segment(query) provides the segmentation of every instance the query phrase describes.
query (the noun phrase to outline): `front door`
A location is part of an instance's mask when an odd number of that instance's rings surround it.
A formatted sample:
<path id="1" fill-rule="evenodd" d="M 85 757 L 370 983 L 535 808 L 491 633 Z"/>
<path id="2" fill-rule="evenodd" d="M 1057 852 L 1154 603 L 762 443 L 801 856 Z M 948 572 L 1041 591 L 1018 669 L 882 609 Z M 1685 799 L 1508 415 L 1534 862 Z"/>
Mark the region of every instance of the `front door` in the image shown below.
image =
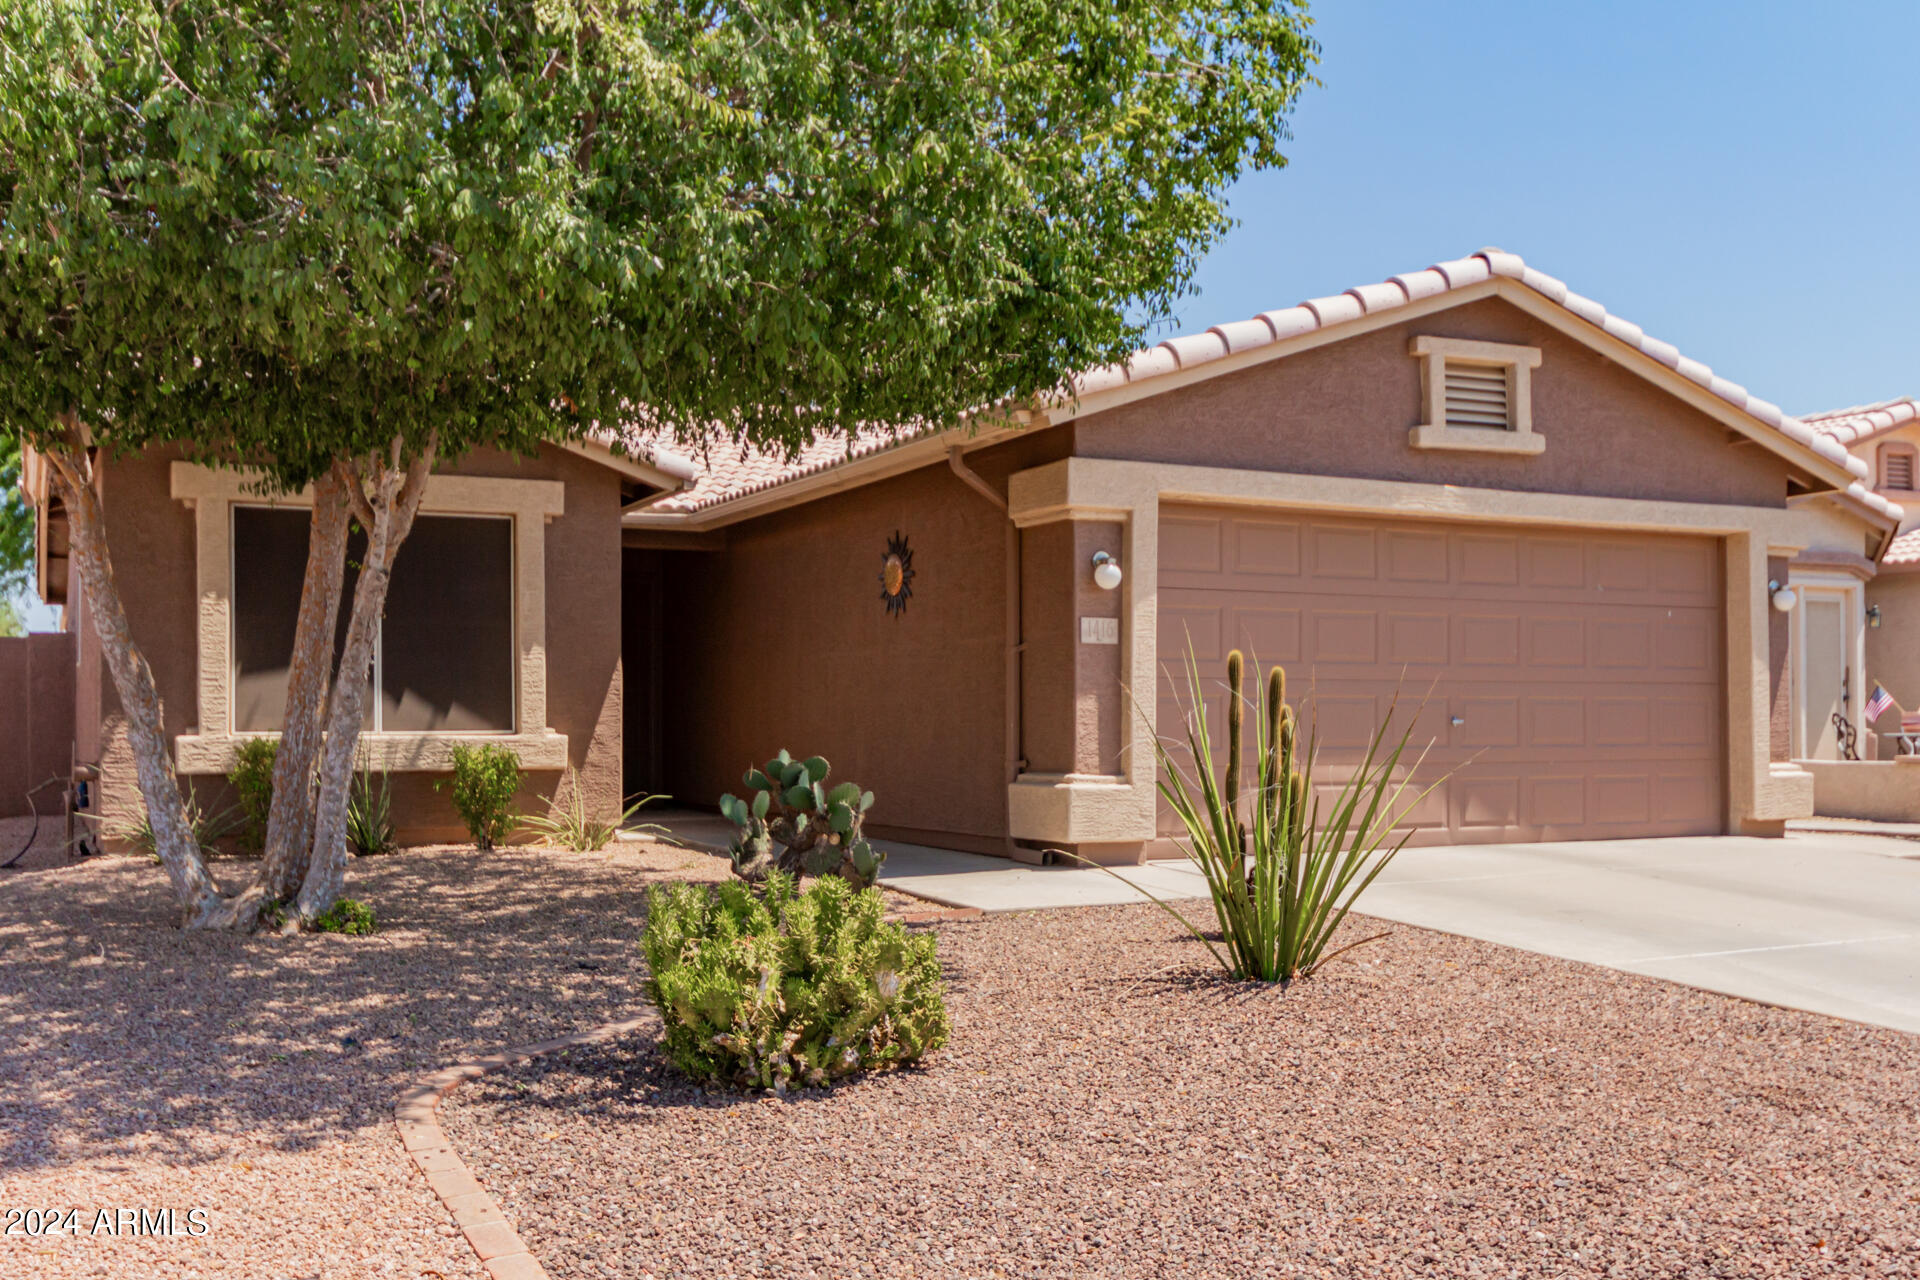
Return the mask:
<path id="1" fill-rule="evenodd" d="M 1842 593 L 1804 587 L 1804 631 L 1805 645 L 1802 742 L 1804 758 L 1830 760 L 1842 757 L 1836 716 L 1844 715 L 1850 703 L 1852 673 L 1849 667 L 1846 598 Z"/>

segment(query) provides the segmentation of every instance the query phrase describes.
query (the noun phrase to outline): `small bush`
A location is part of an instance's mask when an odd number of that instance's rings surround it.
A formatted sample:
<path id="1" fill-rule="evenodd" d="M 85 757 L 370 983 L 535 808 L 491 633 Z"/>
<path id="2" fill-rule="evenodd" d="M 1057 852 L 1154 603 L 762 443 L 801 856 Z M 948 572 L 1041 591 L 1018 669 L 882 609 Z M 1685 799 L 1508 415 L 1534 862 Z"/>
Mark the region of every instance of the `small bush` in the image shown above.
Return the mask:
<path id="1" fill-rule="evenodd" d="M 540 845 L 578 852 L 597 852 L 611 842 L 641 808 L 665 796 L 644 794 L 611 819 L 590 816 L 577 772 L 569 766 L 563 777 L 564 802 L 553 797 L 540 797 L 548 805 L 543 813 L 520 815 L 517 824 L 535 836 Z M 636 829 L 660 839 L 667 839 L 666 829 L 656 824 L 643 824 Z"/>
<path id="2" fill-rule="evenodd" d="M 244 850 L 257 853 L 263 850 L 273 792 L 273 778 L 278 742 L 272 739 L 255 738 L 242 741 L 237 750 L 235 762 L 227 774 L 227 780 L 235 791 L 242 820 L 238 840 Z"/>
<path id="3" fill-rule="evenodd" d="M 350 849 L 358 856 L 378 855 L 392 851 L 397 842 L 391 818 L 391 799 L 388 775 L 383 771 L 376 774 L 364 769 L 357 772 L 350 789 L 347 819 L 347 838 Z"/>
<path id="4" fill-rule="evenodd" d="M 934 937 L 882 922 L 883 902 L 877 889 L 855 891 L 840 877 L 823 878 L 797 893 L 795 879 L 776 871 L 767 877 L 764 897 L 739 880 L 717 886 L 667 885 L 651 890 L 641 946 L 651 974 L 647 990 L 665 1022 L 664 1050 L 675 1065 L 695 1079 L 785 1091 L 792 1085 L 823 1085 L 850 1074 L 909 1063 L 946 1044 L 949 1029 Z"/>
<path id="5" fill-rule="evenodd" d="M 317 932 L 334 933 L 352 936 L 361 936 L 373 934 L 377 928 L 374 912 L 365 904 L 351 898 L 341 898 L 323 913 L 313 919 L 312 929 Z"/>
<path id="6" fill-rule="evenodd" d="M 453 747 L 452 801 L 477 847 L 482 851 L 492 851 L 513 820 L 511 801 L 519 786 L 521 771 L 517 756 L 510 749 L 494 744 L 473 746 L 463 744 Z M 436 788 L 449 785 L 441 781 Z"/>
<path id="7" fill-rule="evenodd" d="M 218 840 L 232 833 L 242 823 L 239 811 L 232 806 L 208 810 L 199 803 L 193 784 L 189 783 L 184 797 L 187 820 L 192 838 L 203 853 L 209 851 Z M 143 808 L 137 816 L 119 821 L 108 828 L 107 834 L 128 843 L 157 862 L 157 839 L 148 814 Z"/>

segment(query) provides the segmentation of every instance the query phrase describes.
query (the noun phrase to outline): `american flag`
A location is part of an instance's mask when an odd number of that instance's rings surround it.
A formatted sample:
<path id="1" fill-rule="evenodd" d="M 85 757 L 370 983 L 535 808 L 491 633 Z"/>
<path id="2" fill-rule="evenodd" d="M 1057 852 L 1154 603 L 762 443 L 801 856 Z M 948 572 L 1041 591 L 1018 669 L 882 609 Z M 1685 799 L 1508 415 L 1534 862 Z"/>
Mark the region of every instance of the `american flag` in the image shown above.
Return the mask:
<path id="1" fill-rule="evenodd" d="M 1864 707 L 1864 718 L 1869 725 L 1873 724 L 1881 714 L 1894 706 L 1894 700 L 1891 695 L 1876 683 L 1873 690 Z"/>

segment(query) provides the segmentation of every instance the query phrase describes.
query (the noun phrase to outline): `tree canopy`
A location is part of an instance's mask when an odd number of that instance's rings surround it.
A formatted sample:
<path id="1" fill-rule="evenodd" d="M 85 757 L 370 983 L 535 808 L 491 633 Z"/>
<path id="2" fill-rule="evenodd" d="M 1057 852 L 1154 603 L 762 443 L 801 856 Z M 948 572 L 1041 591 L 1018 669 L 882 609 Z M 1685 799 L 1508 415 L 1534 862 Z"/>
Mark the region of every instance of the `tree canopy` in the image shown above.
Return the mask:
<path id="1" fill-rule="evenodd" d="M 272 467 L 293 484 L 401 432 L 524 446 L 632 412 L 686 431 L 717 424 L 763 443 L 791 445 L 845 423 L 926 420 L 1057 386 L 1068 372 L 1124 355 L 1189 285 L 1195 261 L 1227 224 L 1224 189 L 1247 166 L 1280 164 L 1286 116 L 1316 56 L 1302 7 L 1283 0 L 1041 0 L 611 4 L 601 0 L 267 3 L 232 0 L 16 0 L 0 44 L 0 413 L 31 434 L 70 411 L 127 446 L 162 439 Z"/>
<path id="2" fill-rule="evenodd" d="M 160 856 L 191 924 L 246 920 L 297 882 L 303 917 L 327 907 L 342 885 L 347 780 L 386 582 L 436 460 L 485 445 L 516 452 L 628 422 L 791 449 L 838 427 L 939 422 L 1062 387 L 1073 371 L 1123 357 L 1189 286 L 1197 259 L 1228 224 L 1224 192 L 1245 168 L 1281 164 L 1286 117 L 1317 56 L 1298 0 L 420 0 L 13 0 L 0 35 L 0 424 L 44 449 L 120 702 Z M 117 596 L 95 468 L 99 452 L 166 443 L 201 461 L 259 469 L 272 489 L 314 488 L 314 512 L 263 877 L 241 907 L 226 900 L 192 844 L 161 725 L 159 697 Z M 350 511 L 369 534 L 336 676 L 328 662 Z M 325 717 L 317 798 L 305 800 Z"/>

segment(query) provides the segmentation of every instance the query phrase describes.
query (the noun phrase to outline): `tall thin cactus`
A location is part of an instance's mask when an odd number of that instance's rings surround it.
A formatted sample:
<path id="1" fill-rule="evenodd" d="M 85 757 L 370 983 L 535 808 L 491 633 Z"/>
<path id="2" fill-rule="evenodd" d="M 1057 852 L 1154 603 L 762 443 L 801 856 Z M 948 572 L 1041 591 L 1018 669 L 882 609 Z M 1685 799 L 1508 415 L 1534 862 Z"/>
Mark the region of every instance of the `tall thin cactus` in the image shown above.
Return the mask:
<path id="1" fill-rule="evenodd" d="M 1244 722 L 1244 705 L 1242 695 L 1244 660 L 1241 650 L 1235 649 L 1229 653 L 1226 668 L 1228 692 L 1228 761 L 1224 784 L 1228 831 L 1236 843 L 1236 848 L 1244 854 L 1246 829 L 1240 819 L 1240 800 L 1242 773 L 1242 742 Z"/>
<path id="2" fill-rule="evenodd" d="M 1406 817 L 1438 780 L 1418 789 L 1406 780 L 1422 761 L 1402 768 L 1415 719 L 1389 737 L 1394 711 L 1375 730 L 1362 757 L 1342 782 L 1317 798 L 1312 783 L 1315 747 L 1300 744 L 1295 712 L 1286 704 L 1286 674 L 1278 666 L 1266 672 L 1256 724 L 1256 785 L 1249 796 L 1242 796 L 1243 654 L 1234 650 L 1227 659 L 1228 738 L 1225 777 L 1216 773 L 1198 663 L 1189 649 L 1185 663 L 1190 704 L 1185 727 L 1194 773 L 1189 779 L 1166 746 L 1158 746 L 1160 792 L 1186 829 L 1188 850 L 1207 880 L 1224 946 L 1224 952 L 1167 903 L 1154 899 L 1190 929 L 1235 977 L 1283 981 L 1310 975 L 1342 948 L 1329 950 L 1334 934 L 1360 895 L 1407 840 Z"/>

